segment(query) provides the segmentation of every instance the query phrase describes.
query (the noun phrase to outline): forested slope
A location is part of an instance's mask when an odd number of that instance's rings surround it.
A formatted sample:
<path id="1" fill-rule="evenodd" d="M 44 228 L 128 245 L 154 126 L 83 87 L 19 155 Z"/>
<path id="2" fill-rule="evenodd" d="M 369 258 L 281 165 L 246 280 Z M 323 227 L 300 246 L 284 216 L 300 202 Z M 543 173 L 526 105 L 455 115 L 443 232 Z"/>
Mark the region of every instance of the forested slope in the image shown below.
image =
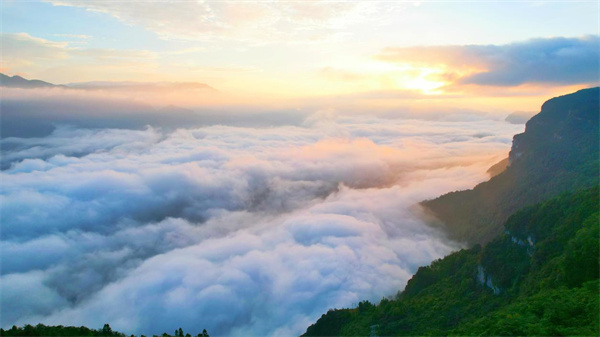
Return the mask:
<path id="1" fill-rule="evenodd" d="M 448 233 L 454 239 L 466 242 L 470 245 L 486 243 L 502 232 L 502 225 L 510 215 L 522 207 L 540 202 L 563 192 L 574 191 L 593 186 L 598 183 L 599 161 L 599 106 L 600 88 L 591 88 L 548 100 L 542 107 L 541 111 L 527 122 L 525 132 L 514 136 L 512 148 L 509 157 L 510 164 L 505 171 L 470 190 L 449 193 L 433 200 L 423 202 L 422 205 L 440 219 Z"/>
<path id="2" fill-rule="evenodd" d="M 509 218 L 505 225 L 505 232 L 484 246 L 477 245 L 470 249 L 461 250 L 418 270 L 404 290 L 391 300 L 383 299 L 377 306 L 366 301 L 351 309 L 331 310 L 306 330 L 305 336 L 408 335 L 598 335 L 599 331 L 599 250 L 599 190 L 598 186 L 572 194 L 565 194 L 545 202 L 523 209 Z"/>

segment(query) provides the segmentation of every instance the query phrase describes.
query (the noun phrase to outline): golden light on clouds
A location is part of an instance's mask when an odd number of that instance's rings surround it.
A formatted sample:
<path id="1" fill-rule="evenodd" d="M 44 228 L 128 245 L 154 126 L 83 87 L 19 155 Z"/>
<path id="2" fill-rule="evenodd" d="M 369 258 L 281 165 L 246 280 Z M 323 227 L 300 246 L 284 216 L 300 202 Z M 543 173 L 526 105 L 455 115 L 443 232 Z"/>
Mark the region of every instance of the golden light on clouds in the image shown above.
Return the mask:
<path id="1" fill-rule="evenodd" d="M 398 87 L 402 89 L 418 90 L 427 95 L 441 94 L 443 92 L 438 89 L 448 83 L 438 79 L 435 75 L 443 73 L 443 70 L 438 68 L 418 67 L 409 65 L 403 65 L 404 70 L 403 72 L 405 75 L 398 79 Z"/>

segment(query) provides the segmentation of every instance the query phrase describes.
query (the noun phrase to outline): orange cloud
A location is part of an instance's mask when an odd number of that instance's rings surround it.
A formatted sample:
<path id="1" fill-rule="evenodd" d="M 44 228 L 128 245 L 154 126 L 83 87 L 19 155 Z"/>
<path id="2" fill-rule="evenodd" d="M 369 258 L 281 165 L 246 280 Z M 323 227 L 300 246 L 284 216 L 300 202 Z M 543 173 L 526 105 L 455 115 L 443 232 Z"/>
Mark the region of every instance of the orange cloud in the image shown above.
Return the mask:
<path id="1" fill-rule="evenodd" d="M 541 38 L 501 45 L 430 46 L 422 47 L 385 48 L 380 54 L 374 56 L 379 60 L 401 64 L 432 67 L 443 69 L 442 73 L 432 75 L 452 80 L 452 84 L 459 85 L 492 86 L 516 86 L 524 84 L 544 84 L 565 85 L 597 83 L 600 38 L 596 36 L 587 36 L 580 38 Z"/>

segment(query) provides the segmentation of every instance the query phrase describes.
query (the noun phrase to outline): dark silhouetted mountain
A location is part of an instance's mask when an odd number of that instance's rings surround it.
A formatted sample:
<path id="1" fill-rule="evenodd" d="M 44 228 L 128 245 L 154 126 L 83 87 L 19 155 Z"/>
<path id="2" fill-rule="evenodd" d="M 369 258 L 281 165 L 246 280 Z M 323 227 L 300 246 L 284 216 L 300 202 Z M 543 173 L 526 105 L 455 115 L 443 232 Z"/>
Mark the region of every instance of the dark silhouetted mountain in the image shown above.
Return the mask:
<path id="1" fill-rule="evenodd" d="M 11 77 L 4 74 L 0 73 L 0 87 L 21 88 L 25 89 L 40 88 L 65 87 L 61 85 L 56 85 L 51 83 L 39 80 L 28 80 L 20 76 L 16 75 Z"/>
<path id="2" fill-rule="evenodd" d="M 449 193 L 433 200 L 421 203 L 442 222 L 451 238 L 473 244 L 487 242 L 502 232 L 502 225 L 510 215 L 522 207 L 540 202 L 563 192 L 573 191 L 592 186 L 598 183 L 599 169 L 599 88 L 583 89 L 575 93 L 551 99 L 544 103 L 540 112 L 527 122 L 525 132 L 514 136 L 513 143 L 509 156 L 509 165 L 503 172 L 470 190 Z"/>
<path id="3" fill-rule="evenodd" d="M 572 194 L 564 194 L 540 204 L 527 207 L 511 216 L 506 223 L 505 232 L 483 247 L 478 244 L 470 249 L 456 252 L 425 267 L 421 267 L 407 284 L 406 288 L 393 299 L 383 299 L 376 305 L 364 300 L 354 309 L 330 310 L 308 328 L 304 336 L 392 336 L 397 335 L 414 336 L 421 335 L 504 336 L 527 335 L 557 336 L 578 335 L 598 335 L 599 327 L 599 190 L 597 186 Z"/>

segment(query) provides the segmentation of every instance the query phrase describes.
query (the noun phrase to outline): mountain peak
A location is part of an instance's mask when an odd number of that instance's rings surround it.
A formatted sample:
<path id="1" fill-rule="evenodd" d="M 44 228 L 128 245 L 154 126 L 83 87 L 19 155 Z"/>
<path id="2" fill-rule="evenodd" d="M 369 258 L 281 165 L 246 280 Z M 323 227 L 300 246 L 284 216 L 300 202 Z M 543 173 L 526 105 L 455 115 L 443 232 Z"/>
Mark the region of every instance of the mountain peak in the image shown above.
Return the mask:
<path id="1" fill-rule="evenodd" d="M 502 225 L 511 214 L 521 207 L 533 204 L 562 193 L 597 185 L 599 143 L 599 108 L 600 88 L 596 87 L 582 90 L 546 101 L 542 106 L 541 111 L 527 122 L 525 132 L 514 136 L 509 156 L 510 165 L 502 172 L 485 182 L 470 190 L 449 193 L 438 198 L 423 202 L 423 206 L 442 222 L 451 237 L 470 244 L 485 243 L 502 231 Z"/>
<path id="2" fill-rule="evenodd" d="M 0 87 L 19 88 L 25 89 L 36 88 L 41 88 L 62 87 L 51 83 L 39 80 L 28 80 L 18 75 L 10 76 L 0 73 Z"/>

